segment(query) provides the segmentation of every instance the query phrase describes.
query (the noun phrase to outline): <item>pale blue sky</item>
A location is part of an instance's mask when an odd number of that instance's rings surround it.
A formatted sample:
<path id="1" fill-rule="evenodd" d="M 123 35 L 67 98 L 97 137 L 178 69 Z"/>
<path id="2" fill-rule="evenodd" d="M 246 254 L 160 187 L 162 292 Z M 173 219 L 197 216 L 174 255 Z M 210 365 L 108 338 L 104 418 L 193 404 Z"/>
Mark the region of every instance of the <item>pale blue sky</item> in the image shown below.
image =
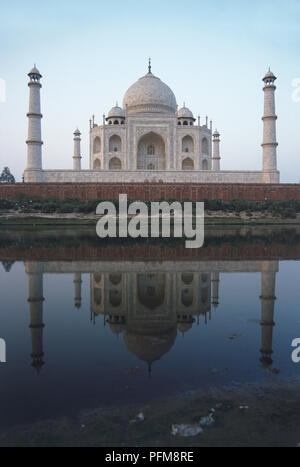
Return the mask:
<path id="1" fill-rule="evenodd" d="M 0 168 L 7 164 L 19 180 L 26 165 L 26 150 L 28 94 L 27 74 L 35 62 L 43 75 L 42 102 L 43 164 L 45 168 L 72 168 L 73 132 L 77 125 L 82 132 L 83 167 L 88 169 L 88 120 L 95 113 L 96 122 L 102 122 L 102 116 L 118 101 L 121 105 L 125 91 L 130 85 L 147 72 L 147 57 L 152 56 L 152 71 L 173 89 L 180 107 L 184 101 L 196 115 L 209 116 L 221 134 L 222 169 L 261 170 L 262 121 L 263 105 L 262 78 L 269 66 L 278 77 L 276 94 L 278 121 L 278 165 L 284 182 L 300 182 L 300 145 L 299 138 L 300 104 L 292 100 L 292 80 L 300 76 L 300 0 L 216 0 L 210 3 L 199 0 L 146 0 L 109 1 L 47 0 L 0 0 L 0 77 L 6 81 L 6 103 L 0 103 Z"/>

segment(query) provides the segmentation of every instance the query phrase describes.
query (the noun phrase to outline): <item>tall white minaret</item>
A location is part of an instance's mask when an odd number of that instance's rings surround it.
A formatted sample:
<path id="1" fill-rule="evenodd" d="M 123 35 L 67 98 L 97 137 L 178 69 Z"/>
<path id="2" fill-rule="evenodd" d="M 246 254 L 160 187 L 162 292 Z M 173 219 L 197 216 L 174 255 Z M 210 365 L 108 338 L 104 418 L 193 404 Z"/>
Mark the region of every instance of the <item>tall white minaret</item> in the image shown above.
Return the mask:
<path id="1" fill-rule="evenodd" d="M 40 90 L 42 86 L 40 82 L 42 76 L 35 65 L 28 75 L 30 79 L 28 85 L 30 90 L 29 103 L 29 112 L 27 113 L 28 121 L 28 138 L 26 142 L 27 144 L 27 166 L 24 175 L 24 182 L 42 182 L 42 147 L 43 143 L 41 139 L 41 120 L 42 118 L 40 102 Z"/>
<path id="2" fill-rule="evenodd" d="M 275 76 L 270 69 L 263 79 L 265 85 L 263 89 L 264 93 L 264 115 L 262 119 L 264 123 L 263 140 L 263 164 L 262 183 L 279 183 L 279 174 L 277 171 L 277 148 L 278 144 L 276 141 L 276 123 L 277 117 L 275 111 L 275 93 L 276 87 L 274 83 L 277 78 Z"/>
<path id="3" fill-rule="evenodd" d="M 79 130 L 77 128 L 74 133 L 74 146 L 73 165 L 73 170 L 81 170 L 81 134 Z"/>
<path id="4" fill-rule="evenodd" d="M 212 166 L 212 170 L 215 171 L 220 171 L 220 135 L 218 131 L 216 129 L 215 132 L 213 134 L 213 147 Z"/>

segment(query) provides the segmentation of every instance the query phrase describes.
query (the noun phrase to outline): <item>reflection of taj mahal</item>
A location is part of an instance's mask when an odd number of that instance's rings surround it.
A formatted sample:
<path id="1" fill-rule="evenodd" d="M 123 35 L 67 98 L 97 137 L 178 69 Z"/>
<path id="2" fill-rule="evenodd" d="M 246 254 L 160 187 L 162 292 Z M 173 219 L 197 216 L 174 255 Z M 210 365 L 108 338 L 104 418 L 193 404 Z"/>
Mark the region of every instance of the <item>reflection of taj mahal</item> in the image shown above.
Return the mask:
<path id="1" fill-rule="evenodd" d="M 26 269 L 29 279 L 29 300 L 30 305 L 33 365 L 38 371 L 43 364 L 43 281 L 43 274 L 56 273 L 74 274 L 75 306 L 80 309 L 81 301 L 82 273 L 90 274 L 91 320 L 95 325 L 101 314 L 105 327 L 107 324 L 113 334 L 122 335 L 128 350 L 140 360 L 146 362 L 150 371 L 152 363 L 160 359 L 171 350 L 179 333 L 187 333 L 195 323 L 200 325 L 202 320 L 206 325 L 213 318 L 211 306 L 216 310 L 219 304 L 220 272 L 262 272 L 261 307 L 261 331 L 262 337 L 261 362 L 266 367 L 272 364 L 272 358 L 275 294 L 275 280 L 278 269 L 278 261 L 257 261 L 247 262 L 219 261 L 215 262 L 207 261 L 185 264 L 181 262 L 173 263 L 172 269 L 168 263 L 118 263 L 118 273 L 113 262 L 91 262 L 79 261 L 74 263 L 62 262 L 26 262 Z"/>

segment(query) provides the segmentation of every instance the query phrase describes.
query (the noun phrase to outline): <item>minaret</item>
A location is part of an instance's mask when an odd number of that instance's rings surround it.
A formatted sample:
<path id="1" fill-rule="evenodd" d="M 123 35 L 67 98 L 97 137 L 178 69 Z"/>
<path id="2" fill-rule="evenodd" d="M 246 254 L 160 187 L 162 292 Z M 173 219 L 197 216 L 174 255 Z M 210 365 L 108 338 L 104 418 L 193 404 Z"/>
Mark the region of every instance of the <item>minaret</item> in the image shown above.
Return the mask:
<path id="1" fill-rule="evenodd" d="M 272 349 L 273 345 L 273 329 L 275 325 L 274 320 L 274 310 L 276 298 L 275 296 L 276 274 L 278 271 L 278 261 L 266 261 L 262 263 L 262 294 L 260 298 L 261 302 L 261 323 L 262 343 L 262 347 L 260 351 L 262 355 L 261 360 L 264 367 L 269 367 L 274 362 L 271 358 L 273 351 Z"/>
<path id="2" fill-rule="evenodd" d="M 28 274 L 29 282 L 29 296 L 28 301 L 30 305 L 30 323 L 32 347 L 32 365 L 36 370 L 38 374 L 44 364 L 43 359 L 44 354 L 43 351 L 43 330 L 44 326 L 43 321 L 43 303 L 44 299 L 43 294 L 43 274 L 39 263 L 33 263 L 26 263 L 26 273 Z"/>
<path id="3" fill-rule="evenodd" d="M 276 141 L 276 123 L 277 117 L 275 111 L 275 92 L 276 88 L 275 84 L 276 76 L 269 70 L 263 79 L 265 85 L 263 89 L 264 93 L 264 115 L 262 119 L 264 123 L 263 140 L 263 164 L 262 183 L 279 183 L 279 174 L 277 171 L 277 148 L 278 144 Z"/>
<path id="4" fill-rule="evenodd" d="M 40 105 L 40 90 L 42 86 L 40 82 L 42 76 L 35 65 L 28 75 L 30 79 L 28 85 L 30 90 L 29 103 L 29 112 L 27 113 L 28 121 L 28 138 L 26 142 L 27 146 L 27 166 L 24 175 L 24 182 L 42 182 L 42 147 L 43 143 L 41 139 L 41 121 L 42 117 Z"/>
<path id="5" fill-rule="evenodd" d="M 220 171 L 220 135 L 218 131 L 216 129 L 215 132 L 213 134 L 213 149 L 212 166 L 212 170 L 215 171 Z"/>
<path id="6" fill-rule="evenodd" d="M 212 274 L 212 280 L 211 278 L 212 286 L 212 303 L 215 309 L 216 308 L 217 308 L 219 304 L 219 294 L 220 274 L 217 272 L 213 273 Z"/>
<path id="7" fill-rule="evenodd" d="M 81 170 L 81 134 L 79 130 L 77 128 L 74 133 L 74 146 L 73 165 L 73 170 L 77 170 L 77 171 Z"/>
<path id="8" fill-rule="evenodd" d="M 74 274 L 74 278 L 75 294 L 75 307 L 79 309 L 80 307 L 81 309 L 81 303 L 82 299 L 81 292 L 82 281 L 82 277 L 81 273 L 76 273 Z"/>

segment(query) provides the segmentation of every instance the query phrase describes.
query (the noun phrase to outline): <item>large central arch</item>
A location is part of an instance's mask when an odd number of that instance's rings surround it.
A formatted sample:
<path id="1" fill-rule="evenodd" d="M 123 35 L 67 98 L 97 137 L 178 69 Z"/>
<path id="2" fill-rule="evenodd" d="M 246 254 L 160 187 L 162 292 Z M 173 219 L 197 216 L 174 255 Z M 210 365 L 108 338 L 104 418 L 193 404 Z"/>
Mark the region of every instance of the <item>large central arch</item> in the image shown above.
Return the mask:
<path id="1" fill-rule="evenodd" d="M 159 274 L 138 274 L 137 279 L 137 291 L 138 297 L 140 304 L 144 305 L 147 309 L 154 310 L 158 308 L 164 304 L 166 291 L 166 282 L 167 278 L 165 273 L 161 273 Z"/>
<path id="2" fill-rule="evenodd" d="M 137 154 L 137 170 L 165 170 L 166 166 L 166 162 L 165 143 L 163 139 L 160 135 L 153 132 L 151 132 L 141 137 L 138 143 Z"/>

